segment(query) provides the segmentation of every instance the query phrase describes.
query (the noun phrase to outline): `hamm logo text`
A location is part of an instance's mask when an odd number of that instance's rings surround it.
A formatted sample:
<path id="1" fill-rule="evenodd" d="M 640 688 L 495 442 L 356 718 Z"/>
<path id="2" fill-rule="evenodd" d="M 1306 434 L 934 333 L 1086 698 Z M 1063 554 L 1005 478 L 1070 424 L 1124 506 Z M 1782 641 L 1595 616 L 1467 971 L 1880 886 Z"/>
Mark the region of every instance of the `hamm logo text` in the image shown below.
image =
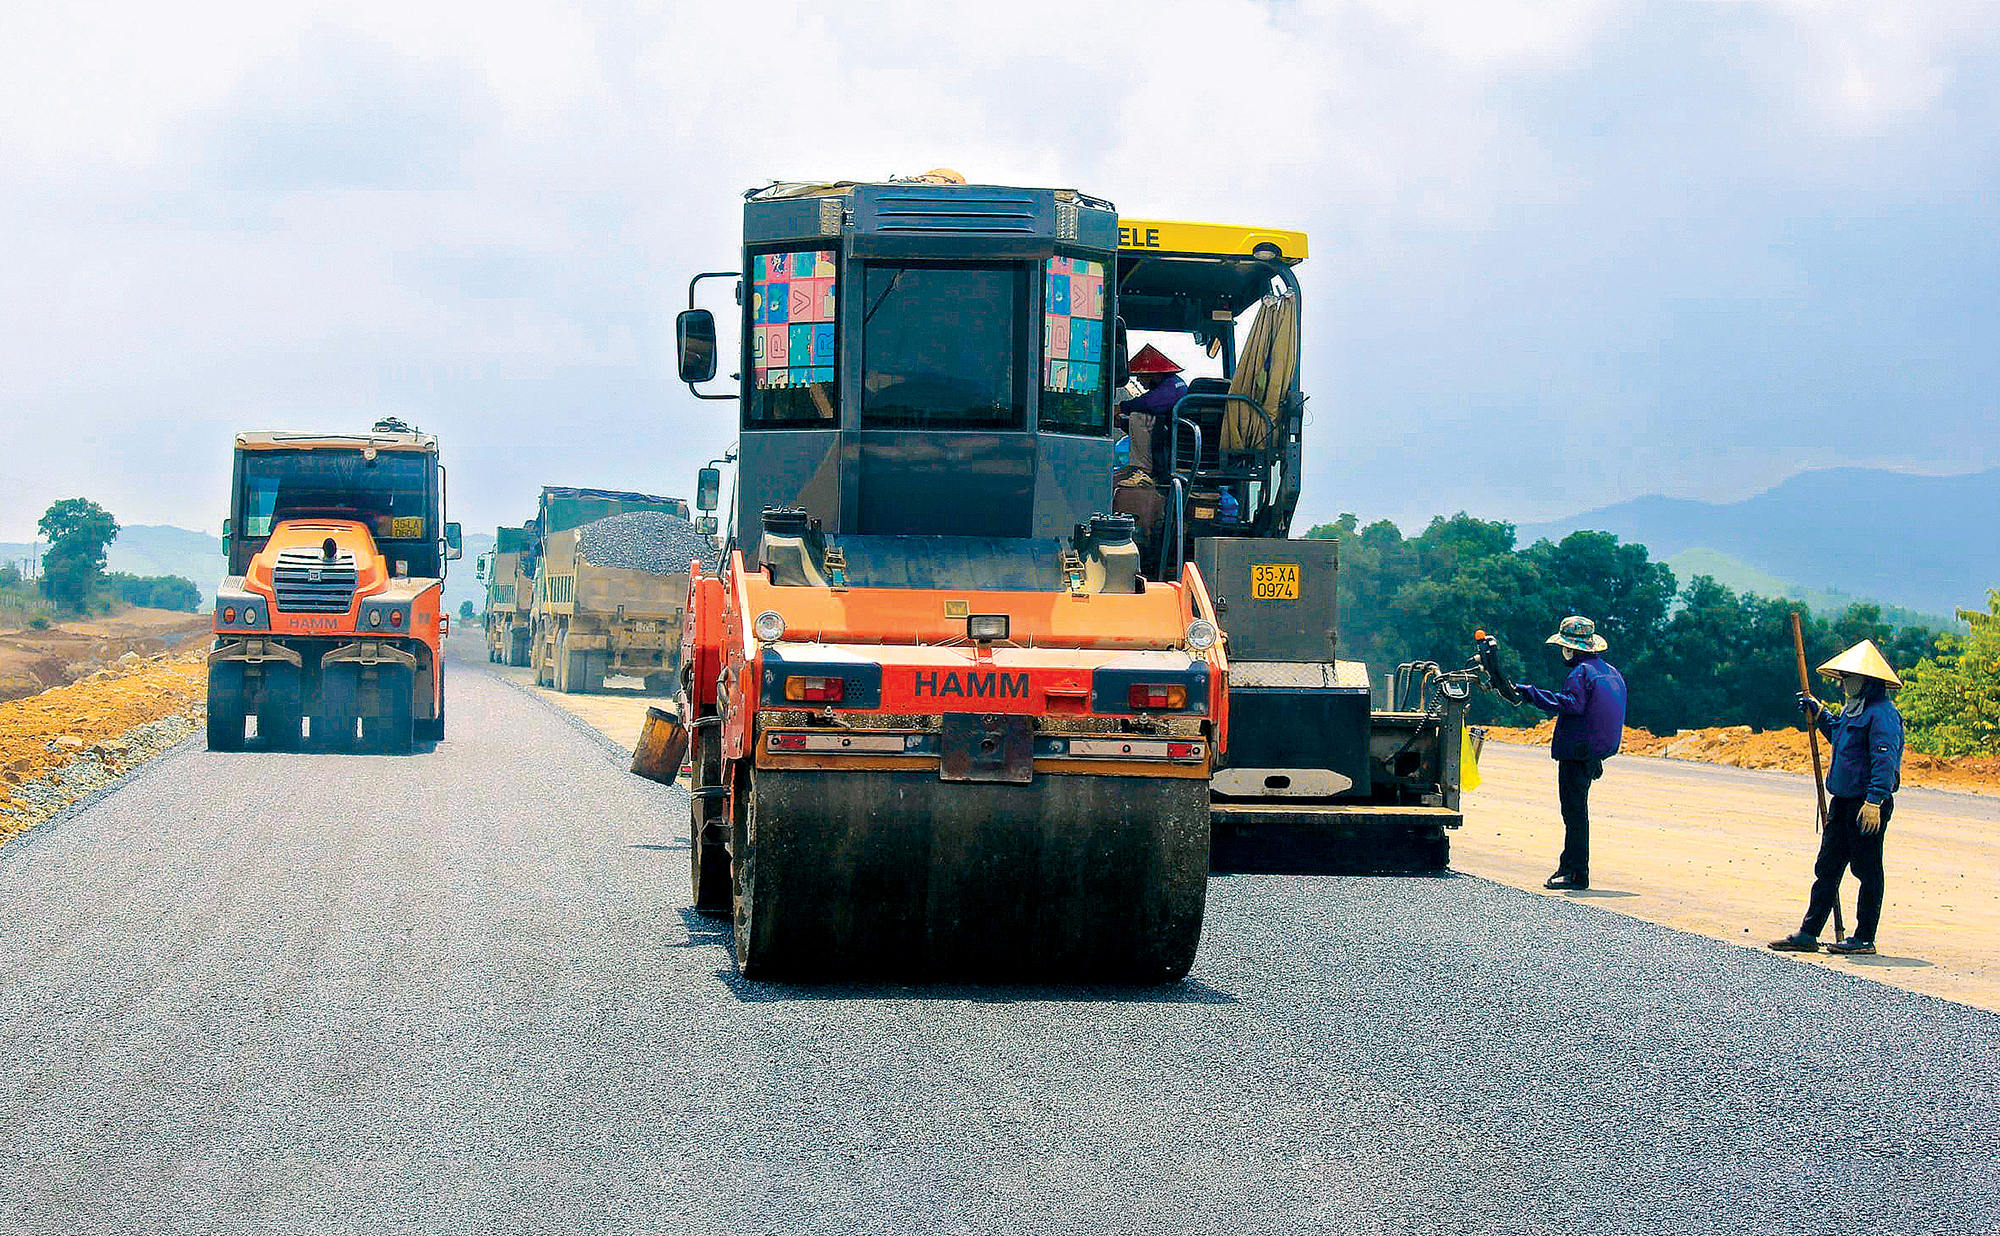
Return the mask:
<path id="1" fill-rule="evenodd" d="M 1025 673 L 971 672 L 940 671 L 914 673 L 913 696 L 1011 699 L 1025 699 L 1029 697 L 1029 676 Z"/>

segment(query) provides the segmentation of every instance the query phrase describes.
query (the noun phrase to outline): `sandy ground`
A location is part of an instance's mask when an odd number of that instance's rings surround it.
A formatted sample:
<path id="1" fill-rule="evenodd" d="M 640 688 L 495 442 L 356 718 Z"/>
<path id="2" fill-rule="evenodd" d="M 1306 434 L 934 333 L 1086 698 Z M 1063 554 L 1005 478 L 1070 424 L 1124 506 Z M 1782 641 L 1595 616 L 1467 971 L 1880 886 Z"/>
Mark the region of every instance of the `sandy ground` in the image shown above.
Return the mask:
<path id="1" fill-rule="evenodd" d="M 212 628 L 209 614 L 133 608 L 105 617 L 60 622 L 41 632 L 13 623 L 0 627 L 0 701 L 21 699 L 77 679 L 116 662 L 124 653 L 153 654 L 205 636 Z"/>
<path id="2" fill-rule="evenodd" d="M 1809 773 L 1813 767 L 1808 739 L 1803 727 L 1754 733 L 1747 725 L 1689 730 L 1663 737 L 1632 727 L 1624 731 L 1621 754 L 1658 756 L 1745 768 Z M 1905 754 L 1902 772 L 1903 785 L 2000 795 L 2000 756 L 1941 758 L 1910 751 Z M 1546 747 L 1555 727 L 1552 719 L 1530 729 L 1488 728 L 1488 735 L 1496 741 Z M 1823 763 L 1831 757 L 1824 739 L 1819 746 Z"/>
<path id="3" fill-rule="evenodd" d="M 16 800 L 55 772 L 81 760 L 93 760 L 114 770 L 137 763 L 143 756 L 124 743 L 131 732 L 171 716 L 198 716 L 206 699 L 205 651 L 198 647 L 144 657 L 129 652 L 123 661 L 80 680 L 0 704 L 0 841 L 30 825 L 50 805 L 44 793 L 31 802 Z"/>
<path id="4" fill-rule="evenodd" d="M 1740 769 L 1654 757 L 1619 755 L 1592 790 L 1592 889 L 1561 895 L 1660 924 L 1755 948 L 1798 927 L 1818 846 L 1810 775 Z M 1908 788 L 1899 794 L 1887 840 L 1885 904 L 1876 957 L 1801 956 L 1802 963 L 1820 965 L 2000 1012 L 2000 801 L 1977 795 Z M 1465 797 L 1467 824 L 1453 839 L 1453 868 L 1537 892 L 1553 868 L 1563 840 L 1555 799 L 1555 769 L 1545 749 L 1488 741 L 1480 766 L 1485 783 Z M 1851 877 L 1843 883 L 1842 902 L 1852 928 L 1855 886 Z"/>

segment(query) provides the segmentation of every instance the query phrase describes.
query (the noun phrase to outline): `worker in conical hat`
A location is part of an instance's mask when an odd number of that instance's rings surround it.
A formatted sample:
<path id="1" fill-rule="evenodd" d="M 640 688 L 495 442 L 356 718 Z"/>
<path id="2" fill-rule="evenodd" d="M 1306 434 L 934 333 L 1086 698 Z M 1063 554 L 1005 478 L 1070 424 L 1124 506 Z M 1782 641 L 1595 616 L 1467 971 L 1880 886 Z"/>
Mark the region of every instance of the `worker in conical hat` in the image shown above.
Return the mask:
<path id="1" fill-rule="evenodd" d="M 1769 945 L 1780 951 L 1818 952 L 1818 937 L 1835 903 L 1843 874 L 1851 866 L 1859 883 L 1854 934 L 1826 945 L 1830 952 L 1873 955 L 1884 890 L 1883 850 L 1886 828 L 1893 813 L 1904 743 L 1903 720 L 1887 693 L 1903 684 L 1873 641 L 1864 640 L 1819 666 L 1819 673 L 1840 685 L 1843 704 L 1831 709 L 1809 692 L 1798 693 L 1799 707 L 1830 741 L 1831 765 L 1824 784 L 1830 800 L 1806 915 L 1798 931 Z"/>
<path id="2" fill-rule="evenodd" d="M 1180 375 L 1182 368 L 1149 342 L 1130 358 L 1127 368 L 1136 391 L 1130 392 L 1118 406 L 1119 415 L 1126 418 L 1132 441 L 1132 461 L 1150 472 L 1157 483 L 1166 485 L 1172 468 L 1172 412 L 1189 389 Z M 1183 459 L 1184 466 L 1193 462 Z"/>

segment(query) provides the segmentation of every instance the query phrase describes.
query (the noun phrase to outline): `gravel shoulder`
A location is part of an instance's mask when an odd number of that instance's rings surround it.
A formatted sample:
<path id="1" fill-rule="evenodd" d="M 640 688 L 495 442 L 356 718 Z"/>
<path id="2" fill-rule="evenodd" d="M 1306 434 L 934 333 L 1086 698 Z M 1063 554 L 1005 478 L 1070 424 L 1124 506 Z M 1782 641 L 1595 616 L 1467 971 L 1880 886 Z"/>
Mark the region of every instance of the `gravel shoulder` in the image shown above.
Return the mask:
<path id="1" fill-rule="evenodd" d="M 177 751 L 35 843 L 0 854 L 0 1176 L 0 1230 L 25 1233 L 902 1232 L 1988 1232 L 2000 1225 L 2000 1017 L 1477 879 L 1216 878 L 1202 951 L 1189 982 L 1163 989 L 790 987 L 740 983 L 729 966 L 726 927 L 686 913 L 685 796 L 619 771 L 603 746 L 480 667 L 460 667 L 449 735 L 432 753 L 407 757 Z"/>

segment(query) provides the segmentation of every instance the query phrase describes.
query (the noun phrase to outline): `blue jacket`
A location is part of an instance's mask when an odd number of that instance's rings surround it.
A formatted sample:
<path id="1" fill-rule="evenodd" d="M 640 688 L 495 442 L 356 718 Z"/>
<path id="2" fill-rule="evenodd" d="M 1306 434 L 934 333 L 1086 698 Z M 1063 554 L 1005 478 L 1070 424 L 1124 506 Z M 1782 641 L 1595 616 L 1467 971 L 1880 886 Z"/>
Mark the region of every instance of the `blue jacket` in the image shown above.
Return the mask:
<path id="1" fill-rule="evenodd" d="M 1819 729 L 1831 739 L 1831 766 L 1825 782 L 1828 794 L 1846 798 L 1862 797 L 1878 805 L 1899 788 L 1904 739 L 1904 725 L 1896 707 L 1879 690 L 1873 692 L 1853 718 L 1823 707 L 1818 720 Z"/>
<path id="2" fill-rule="evenodd" d="M 1601 759 L 1616 754 L 1620 748 L 1628 698 L 1627 685 L 1618 670 L 1594 653 L 1578 654 L 1560 692 L 1552 692 L 1522 683 L 1517 686 L 1524 701 L 1557 716 L 1551 747 L 1553 759 Z"/>

